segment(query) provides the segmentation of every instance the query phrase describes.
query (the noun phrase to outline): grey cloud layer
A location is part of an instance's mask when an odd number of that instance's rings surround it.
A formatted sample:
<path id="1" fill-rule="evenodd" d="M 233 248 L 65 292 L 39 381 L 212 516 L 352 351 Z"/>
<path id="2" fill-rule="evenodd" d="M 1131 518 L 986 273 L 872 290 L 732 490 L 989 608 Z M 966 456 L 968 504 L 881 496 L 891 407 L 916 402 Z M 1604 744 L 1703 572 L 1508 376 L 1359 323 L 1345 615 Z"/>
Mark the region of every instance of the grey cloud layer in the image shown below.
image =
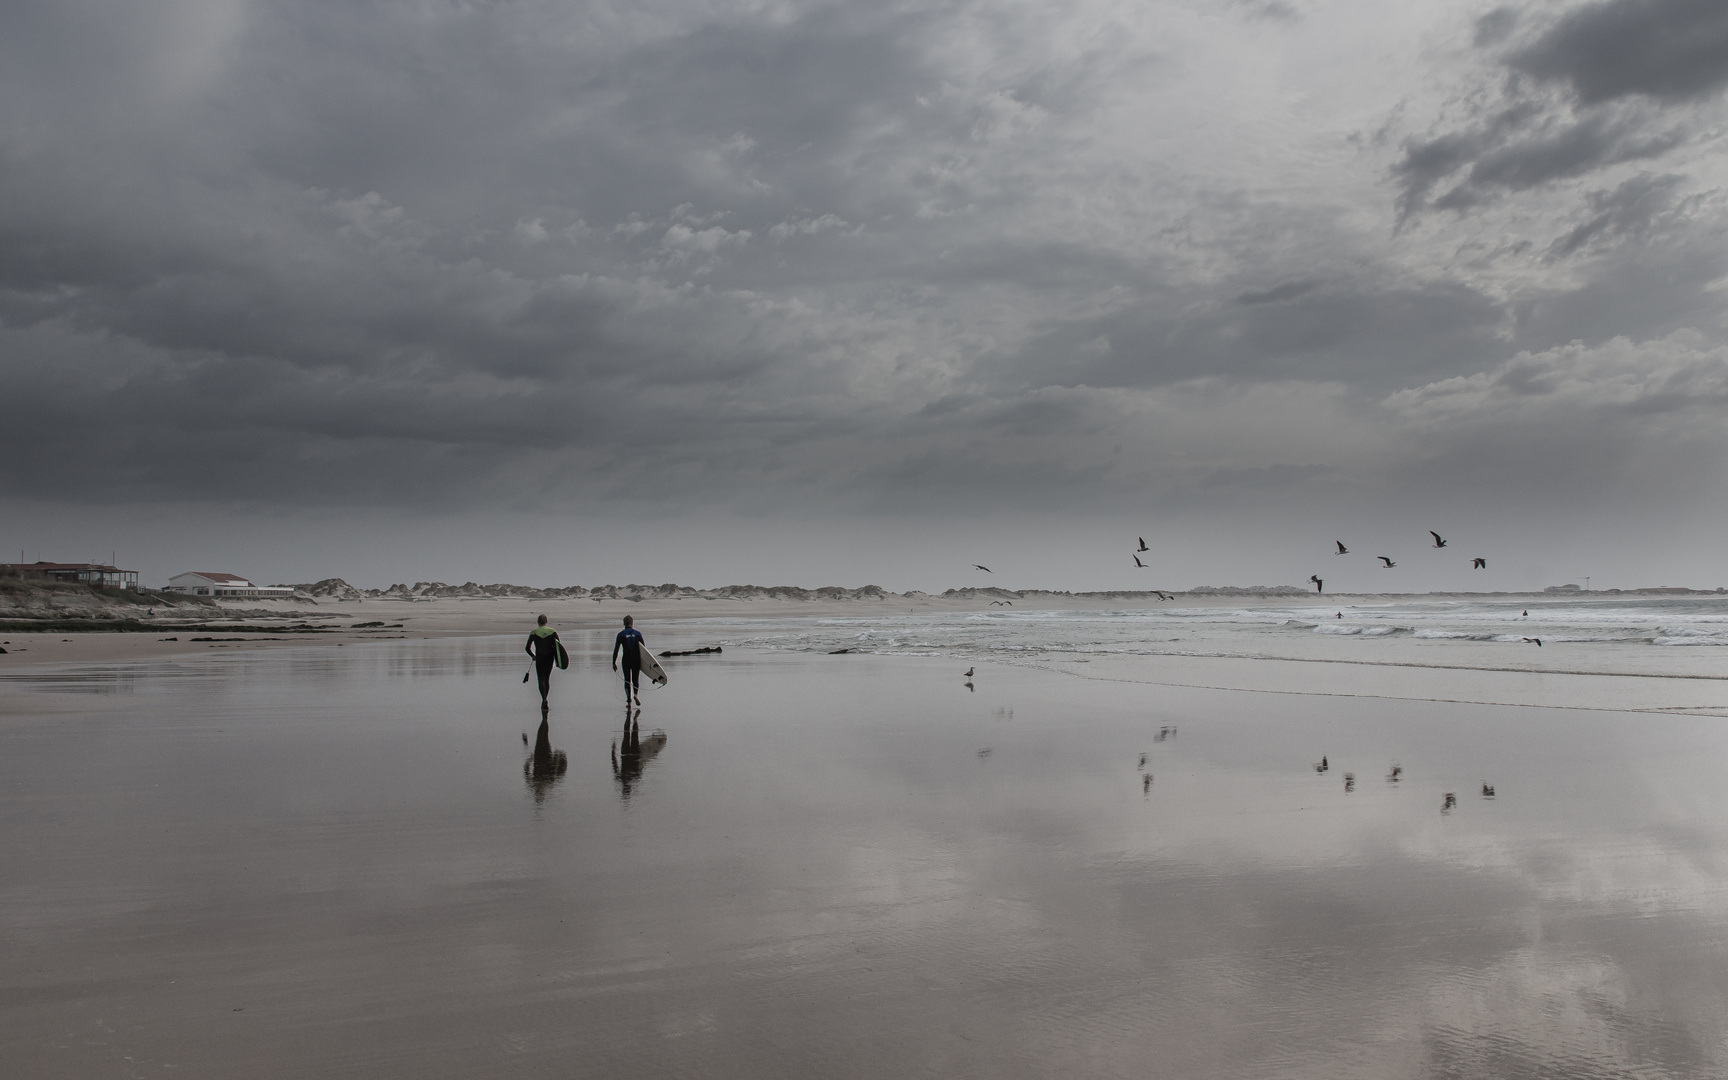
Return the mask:
<path id="1" fill-rule="evenodd" d="M 1585 175 L 1614 165 L 1655 159 L 1708 132 L 1719 111 L 1684 108 L 1715 96 L 1728 82 L 1728 10 L 1710 0 L 1607 0 L 1576 7 L 1520 37 L 1520 12 L 1499 7 L 1477 20 L 1476 44 L 1498 49 L 1506 77 L 1501 89 L 1470 101 L 1471 120 L 1457 129 L 1409 141 L 1394 170 L 1402 188 L 1401 207 L 1406 216 L 1425 207 L 1436 187 L 1451 185 L 1431 202 L 1436 209 L 1464 209 L 1507 191 L 1519 191 Z"/>
<path id="2" fill-rule="evenodd" d="M 1405 393 L 1499 370 L 1512 356 L 1625 339 L 1635 349 L 1685 331 L 1704 354 L 1719 340 L 1723 209 L 1688 163 L 1721 113 L 1720 19 L 1704 4 L 1622 2 L 1573 8 L 1547 23 L 1505 9 L 1484 19 L 1456 77 L 1464 102 L 1393 156 L 1317 129 L 1270 133 L 1217 71 L 1251 70 L 1281 49 L 1318 48 L 1344 7 L 1243 3 L 1222 23 L 1173 6 L 784 5 L 292 4 L 181 0 L 149 20 L 123 5 L 22 3 L 0 17 L 0 442 L 6 491 L 43 498 L 257 496 L 308 503 L 593 505 L 670 498 L 784 506 L 813 500 L 871 510 L 1084 505 L 1101 498 L 1338 484 L 1365 460 L 1445 461 L 1467 425 L 1435 422 L 1418 449 L 1396 449 Z M 1545 199 L 1512 236 L 1470 232 L 1506 192 Z M 1541 454 L 1543 480 L 1564 478 L 1566 462 Z M 1465 224 L 1426 223 L 1434 206 Z"/>

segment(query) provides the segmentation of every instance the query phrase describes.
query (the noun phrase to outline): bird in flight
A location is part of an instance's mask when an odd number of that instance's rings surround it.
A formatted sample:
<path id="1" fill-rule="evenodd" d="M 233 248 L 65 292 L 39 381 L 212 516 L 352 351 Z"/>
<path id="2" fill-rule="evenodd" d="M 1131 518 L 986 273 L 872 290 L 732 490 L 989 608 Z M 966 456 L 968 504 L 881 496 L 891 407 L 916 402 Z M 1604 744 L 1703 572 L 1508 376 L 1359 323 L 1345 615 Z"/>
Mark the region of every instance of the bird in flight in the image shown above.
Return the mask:
<path id="1" fill-rule="evenodd" d="M 1486 569 L 1486 558 L 1472 558 L 1472 569 Z"/>
<path id="2" fill-rule="evenodd" d="M 1132 556 L 1137 568 L 1146 568 L 1146 565 L 1139 559 L 1137 554 Z"/>
<path id="3" fill-rule="evenodd" d="M 1391 558 L 1384 556 L 1377 556 L 1376 558 L 1380 559 L 1384 564 L 1384 568 L 1393 568 L 1396 564 Z"/>
<path id="4" fill-rule="evenodd" d="M 1173 596 L 1154 590 L 1155 594 L 1159 601 L 1173 600 Z"/>
<path id="5" fill-rule="evenodd" d="M 1149 551 L 1149 549 L 1145 542 L 1143 536 L 1138 538 L 1139 545 L 1137 550 L 1141 552 Z"/>
<path id="6" fill-rule="evenodd" d="M 1336 555 L 1344 555 L 1349 553 L 1348 548 L 1344 545 L 1342 541 L 1335 541 L 1337 548 Z"/>
<path id="7" fill-rule="evenodd" d="M 1317 594 L 1323 593 L 1323 580 L 1316 575 L 1311 575 L 1309 581 L 1315 584 L 1317 588 Z"/>
<path id="8" fill-rule="evenodd" d="M 1527 643 L 1535 643 L 1540 647 L 1542 646 L 1542 642 L 1540 638 L 1524 637 L 1522 640 Z"/>
<path id="9" fill-rule="evenodd" d="M 975 568 L 988 573 L 994 573 L 989 568 L 980 564 L 973 564 Z"/>
<path id="10" fill-rule="evenodd" d="M 1430 534 L 1433 538 L 1435 548 L 1443 548 L 1447 546 L 1447 542 L 1436 532 L 1430 529 Z"/>

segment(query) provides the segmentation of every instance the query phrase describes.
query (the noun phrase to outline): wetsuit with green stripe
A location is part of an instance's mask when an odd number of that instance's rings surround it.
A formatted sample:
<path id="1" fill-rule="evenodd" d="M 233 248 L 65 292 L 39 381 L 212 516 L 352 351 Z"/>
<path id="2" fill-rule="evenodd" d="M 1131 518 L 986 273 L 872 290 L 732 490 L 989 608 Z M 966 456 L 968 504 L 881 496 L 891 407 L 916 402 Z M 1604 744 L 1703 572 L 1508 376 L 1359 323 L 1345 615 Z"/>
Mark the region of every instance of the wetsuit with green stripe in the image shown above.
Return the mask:
<path id="1" fill-rule="evenodd" d="M 557 632 L 549 626 L 539 626 L 530 632 L 524 648 L 534 659 L 538 680 L 538 686 L 543 702 L 547 700 L 549 692 L 550 673 L 557 661 L 559 642 Z"/>

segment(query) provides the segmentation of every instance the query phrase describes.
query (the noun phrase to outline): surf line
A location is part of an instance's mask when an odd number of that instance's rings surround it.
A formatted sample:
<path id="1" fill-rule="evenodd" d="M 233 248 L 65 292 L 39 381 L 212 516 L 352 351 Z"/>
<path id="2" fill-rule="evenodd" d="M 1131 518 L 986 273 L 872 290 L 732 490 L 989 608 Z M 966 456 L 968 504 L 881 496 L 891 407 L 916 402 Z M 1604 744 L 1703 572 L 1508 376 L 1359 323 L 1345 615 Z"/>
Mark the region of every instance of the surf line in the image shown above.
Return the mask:
<path id="1" fill-rule="evenodd" d="M 1547 709 L 1566 711 L 1587 711 L 1628 714 L 1715 715 L 1728 716 L 1728 705 L 1714 706 L 1678 707 L 1696 710 L 1714 709 L 1718 712 L 1675 713 L 1673 707 L 1631 708 L 1610 708 L 1598 706 L 1550 704 L 1424 697 L 1406 695 L 1352 693 L 1228 686 L 1113 677 L 1041 667 L 1035 663 L 1026 666 L 1077 678 L 1081 680 L 1259 694 L 1424 702 L 1480 705 L 1497 707 Z M 1502 670 L 1498 669 L 1466 669 L 1461 670 Z"/>
<path id="2" fill-rule="evenodd" d="M 1128 653 L 1104 653 L 1095 655 L 1110 656 L 1154 656 L 1176 658 L 1208 658 L 1324 664 L 1341 664 L 1439 670 L 1476 671 L 1546 675 L 1551 674 L 1614 678 L 1728 681 L 1728 675 L 1640 673 L 1589 671 L 1569 669 L 1502 667 L 1414 662 L 1280 656 L 1264 654 L 1240 654 L 1216 652 L 1170 651 L 1147 650 Z M 1057 658 L 1046 662 L 1052 663 L 1073 662 Z"/>

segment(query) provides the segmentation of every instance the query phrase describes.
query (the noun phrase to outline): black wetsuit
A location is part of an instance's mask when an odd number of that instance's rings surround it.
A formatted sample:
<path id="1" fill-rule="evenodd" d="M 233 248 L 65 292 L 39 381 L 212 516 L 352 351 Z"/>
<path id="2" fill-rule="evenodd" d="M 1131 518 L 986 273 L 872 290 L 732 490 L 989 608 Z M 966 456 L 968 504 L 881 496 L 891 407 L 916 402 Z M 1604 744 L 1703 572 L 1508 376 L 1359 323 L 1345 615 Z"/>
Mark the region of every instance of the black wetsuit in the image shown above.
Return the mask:
<path id="1" fill-rule="evenodd" d="M 559 642 L 557 632 L 549 627 L 538 627 L 528 635 L 525 650 L 534 658 L 538 681 L 538 687 L 543 700 L 547 699 L 549 692 L 550 674 L 557 661 Z"/>
<path id="2" fill-rule="evenodd" d="M 626 627 L 616 636 L 612 662 L 617 663 L 622 651 L 623 671 L 627 703 L 638 693 L 641 668 L 641 649 L 645 641 L 640 632 L 631 627 Z"/>

